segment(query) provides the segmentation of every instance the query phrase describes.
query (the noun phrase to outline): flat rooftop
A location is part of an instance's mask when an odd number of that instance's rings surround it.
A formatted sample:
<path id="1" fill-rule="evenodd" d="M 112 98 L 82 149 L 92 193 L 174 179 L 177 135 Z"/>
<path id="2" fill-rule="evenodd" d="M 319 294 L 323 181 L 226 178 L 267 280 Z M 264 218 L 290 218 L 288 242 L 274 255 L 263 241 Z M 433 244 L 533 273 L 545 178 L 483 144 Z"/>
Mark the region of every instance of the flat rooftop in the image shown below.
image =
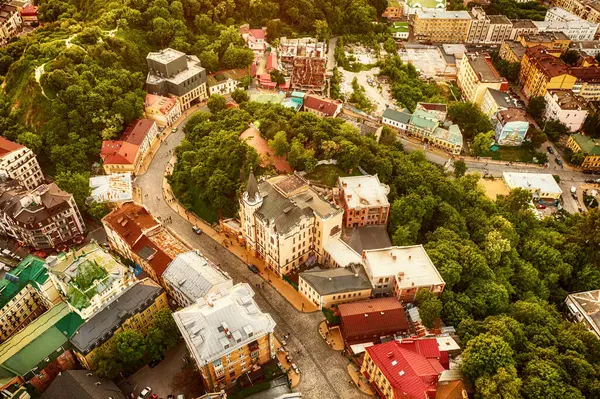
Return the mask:
<path id="1" fill-rule="evenodd" d="M 416 15 L 421 19 L 435 19 L 458 20 L 471 20 L 472 18 L 468 11 L 447 11 L 441 10 L 425 11 L 418 9 Z"/>
<path id="2" fill-rule="evenodd" d="M 558 104 L 562 110 L 581 110 L 586 108 L 587 103 L 583 97 L 575 95 L 572 91 L 568 90 L 558 90 L 553 89 L 546 91 Z"/>
<path id="3" fill-rule="evenodd" d="M 387 195 L 389 192 L 389 187 L 381 183 L 376 175 L 374 176 L 361 176 L 339 177 L 338 182 L 340 189 L 344 191 L 344 199 L 350 209 L 361 208 L 382 207 L 389 206 Z"/>
<path id="4" fill-rule="evenodd" d="M 156 52 L 151 52 L 147 54 L 147 59 L 151 59 L 163 63 L 168 63 L 181 57 L 186 55 L 184 53 L 179 51 L 171 48 L 167 48 Z"/>
<path id="5" fill-rule="evenodd" d="M 468 62 L 477 75 L 480 81 L 486 83 L 491 83 L 500 82 L 504 80 L 495 69 L 492 64 L 490 57 L 486 54 L 469 54 L 467 57 Z"/>
<path id="6" fill-rule="evenodd" d="M 535 189 L 540 191 L 541 193 L 562 194 L 562 190 L 558 185 L 552 174 L 523 173 L 517 172 L 503 172 L 503 179 L 511 190 L 515 188 L 521 188 L 529 190 Z"/>

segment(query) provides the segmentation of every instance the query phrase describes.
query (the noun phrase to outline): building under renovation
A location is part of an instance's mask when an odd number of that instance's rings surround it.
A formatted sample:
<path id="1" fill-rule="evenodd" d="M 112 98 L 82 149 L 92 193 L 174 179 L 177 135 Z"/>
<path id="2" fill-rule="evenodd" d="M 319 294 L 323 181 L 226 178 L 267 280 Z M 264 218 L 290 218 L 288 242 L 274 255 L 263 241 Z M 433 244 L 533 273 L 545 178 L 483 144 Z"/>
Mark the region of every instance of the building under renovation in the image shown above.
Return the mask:
<path id="1" fill-rule="evenodd" d="M 285 69 L 291 77 L 291 88 L 295 90 L 310 91 L 321 94 L 325 91 L 327 79 L 326 73 L 327 55 L 327 46 L 325 42 L 320 42 L 313 38 L 288 39 L 284 37 L 280 39 L 279 50 L 280 63 L 281 67 Z"/>

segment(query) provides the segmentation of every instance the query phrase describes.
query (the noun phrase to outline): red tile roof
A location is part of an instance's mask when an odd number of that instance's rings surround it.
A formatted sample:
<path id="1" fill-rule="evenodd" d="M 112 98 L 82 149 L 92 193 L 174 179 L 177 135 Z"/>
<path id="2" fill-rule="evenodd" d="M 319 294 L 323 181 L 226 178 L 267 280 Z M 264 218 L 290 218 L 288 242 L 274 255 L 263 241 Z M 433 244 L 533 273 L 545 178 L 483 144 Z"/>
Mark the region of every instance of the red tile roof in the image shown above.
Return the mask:
<path id="1" fill-rule="evenodd" d="M 379 298 L 368 300 L 338 305 L 338 309 L 342 323 L 342 329 L 345 338 L 350 341 L 359 337 L 372 337 L 375 335 L 384 335 L 408 330 L 409 328 L 404 310 L 400 302 L 395 298 Z"/>
<path id="2" fill-rule="evenodd" d="M 271 53 L 266 57 L 266 70 L 269 72 L 274 69 L 278 69 L 278 62 L 277 57 L 275 54 Z"/>
<path id="3" fill-rule="evenodd" d="M 142 144 L 145 138 L 155 123 L 153 120 L 145 119 L 138 119 L 130 124 L 125 130 L 123 134 L 121 139 L 126 142 L 132 144 L 139 146 Z"/>
<path id="4" fill-rule="evenodd" d="M 334 116 L 338 108 L 339 103 L 335 101 L 312 95 L 306 95 L 304 101 L 304 107 L 322 112 L 328 116 Z"/>
<path id="5" fill-rule="evenodd" d="M 262 29 L 250 29 L 249 31 L 250 35 L 257 39 L 264 39 L 265 37 L 265 31 Z"/>
<path id="6" fill-rule="evenodd" d="M 150 107 L 158 103 L 160 112 L 165 115 L 174 108 L 177 104 L 177 99 L 174 97 L 168 97 L 147 93 L 145 100 L 145 106 Z"/>
<path id="7" fill-rule="evenodd" d="M 393 341 L 365 348 L 368 354 L 389 382 L 393 389 L 395 398 L 421 398 L 435 394 L 439 375 L 444 369 L 435 355 L 432 345 L 428 341 L 432 341 L 437 349 L 436 338 L 413 341 Z M 438 349 L 437 356 L 441 355 Z"/>
<path id="8" fill-rule="evenodd" d="M 127 142 L 110 140 L 103 142 L 100 154 L 104 164 L 134 164 L 139 148 L 139 146 Z"/>
<path id="9" fill-rule="evenodd" d="M 143 234 L 143 231 L 147 231 L 160 225 L 145 208 L 133 202 L 128 202 L 110 213 L 103 218 L 103 222 L 116 232 L 131 248 L 140 238 Z"/>
<path id="10" fill-rule="evenodd" d="M 23 8 L 22 7 L 21 14 L 23 16 L 37 16 L 38 14 L 38 6 L 28 5 Z"/>
<path id="11" fill-rule="evenodd" d="M 10 141 L 5 138 L 0 136 L 0 157 L 1 157 L 18 149 L 22 148 L 24 147 L 20 144 Z"/>
<path id="12" fill-rule="evenodd" d="M 170 257 L 155 244 L 146 236 L 142 236 L 132 249 L 133 252 L 147 261 L 159 278 L 162 275 L 169 265 L 174 259 Z M 152 252 L 151 256 L 147 256 L 147 252 Z"/>

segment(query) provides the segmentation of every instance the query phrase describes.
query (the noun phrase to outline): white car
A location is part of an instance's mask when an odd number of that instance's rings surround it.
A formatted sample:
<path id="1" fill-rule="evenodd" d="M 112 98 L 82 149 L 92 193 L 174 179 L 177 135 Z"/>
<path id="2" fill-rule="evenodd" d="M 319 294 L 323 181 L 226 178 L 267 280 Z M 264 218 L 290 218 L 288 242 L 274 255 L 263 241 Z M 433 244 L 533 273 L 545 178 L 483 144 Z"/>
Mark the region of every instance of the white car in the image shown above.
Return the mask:
<path id="1" fill-rule="evenodd" d="M 143 389 L 138 396 L 138 398 L 136 399 L 146 399 L 150 394 L 152 390 L 150 387 L 147 387 Z"/>

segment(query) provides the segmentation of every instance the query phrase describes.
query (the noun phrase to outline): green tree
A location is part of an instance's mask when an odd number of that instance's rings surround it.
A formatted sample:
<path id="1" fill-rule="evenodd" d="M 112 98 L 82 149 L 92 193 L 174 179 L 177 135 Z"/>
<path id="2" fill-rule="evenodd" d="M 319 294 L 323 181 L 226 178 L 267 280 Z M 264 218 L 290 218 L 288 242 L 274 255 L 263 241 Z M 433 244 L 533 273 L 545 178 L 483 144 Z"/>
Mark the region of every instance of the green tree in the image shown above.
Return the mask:
<path id="1" fill-rule="evenodd" d="M 156 329 L 163 334 L 163 342 L 166 346 L 167 349 L 174 347 L 178 342 L 181 337 L 180 331 L 176 324 L 175 320 L 173 318 L 171 309 L 166 308 L 158 311 L 155 315 L 152 324 L 152 328 Z"/>
<path id="2" fill-rule="evenodd" d="M 148 355 L 151 360 L 160 360 L 164 358 L 164 354 L 166 350 L 166 346 L 163 340 L 165 335 L 159 330 L 155 328 L 149 328 L 146 335 L 145 340 L 145 344 L 148 354 Z"/>
<path id="3" fill-rule="evenodd" d="M 125 330 L 114 335 L 113 340 L 115 344 L 115 351 L 117 357 L 125 369 L 134 369 L 143 363 L 146 351 L 145 340 L 141 333 L 135 330 Z"/>
<path id="4" fill-rule="evenodd" d="M 317 39 L 321 41 L 328 41 L 331 34 L 329 28 L 329 26 L 325 20 L 316 20 L 314 24 L 315 28 L 316 34 Z"/>
<path id="5" fill-rule="evenodd" d="M 240 104 L 249 101 L 249 97 L 246 91 L 242 90 L 243 89 L 236 88 L 231 95 L 232 99 L 237 103 Z"/>
<path id="6" fill-rule="evenodd" d="M 499 369 L 514 366 L 513 351 L 507 343 L 499 337 L 486 333 L 480 335 L 469 341 L 467 347 L 463 353 L 463 361 L 461 369 L 466 376 L 472 381 L 477 381 L 480 377 L 491 376 L 497 373 Z"/>
<path id="7" fill-rule="evenodd" d="M 119 376 L 120 371 L 123 369 L 122 365 L 119 363 L 114 345 L 104 346 L 98 349 L 96 353 L 95 363 L 96 367 L 96 374 L 100 377 L 109 379 L 113 379 Z"/>
<path id="8" fill-rule="evenodd" d="M 463 103 L 457 103 L 449 104 L 448 111 L 448 117 L 459 126 L 465 138 L 470 139 L 474 137 L 479 133 L 492 131 L 492 125 L 490 119 L 474 104 L 469 102 Z"/>
<path id="9" fill-rule="evenodd" d="M 475 154 L 480 155 L 487 153 L 490 149 L 495 140 L 494 131 L 490 131 L 486 133 L 480 133 L 475 136 L 471 145 L 471 149 Z"/>
<path id="10" fill-rule="evenodd" d="M 60 172 L 56 177 L 55 181 L 58 186 L 65 191 L 72 194 L 77 206 L 82 210 L 86 209 L 86 199 L 91 195 L 91 189 L 89 185 L 90 173 L 64 172 Z"/>
<path id="11" fill-rule="evenodd" d="M 457 178 L 464 176 L 467 170 L 467 166 L 465 162 L 462 160 L 456 160 L 454 163 L 454 176 Z"/>
<path id="12" fill-rule="evenodd" d="M 483 376 L 477 379 L 475 383 L 476 388 L 481 397 L 487 399 L 518 399 L 522 398 L 521 393 L 522 382 L 520 378 L 518 378 L 517 371 L 514 366 L 500 367 L 495 374 L 490 376 Z"/>
<path id="13" fill-rule="evenodd" d="M 527 106 L 527 111 L 539 124 L 546 110 L 546 102 L 543 96 L 536 97 L 531 97 Z"/>
<path id="14" fill-rule="evenodd" d="M 539 129 L 535 128 L 530 128 L 528 133 L 529 139 L 531 143 L 534 148 L 539 148 L 542 144 L 548 140 L 548 139 L 545 133 Z"/>
<path id="15" fill-rule="evenodd" d="M 425 327 L 430 328 L 434 327 L 436 320 L 440 318 L 441 313 L 442 309 L 442 303 L 435 294 L 428 290 L 423 289 L 418 292 L 416 299 L 422 323 Z"/>
<path id="16" fill-rule="evenodd" d="M 41 152 L 43 145 L 42 138 L 38 135 L 29 131 L 25 131 L 17 136 L 17 142 L 27 147 L 37 154 Z"/>
<path id="17" fill-rule="evenodd" d="M 226 109 L 226 104 L 227 102 L 225 97 L 221 95 L 217 94 L 212 94 L 214 95 L 211 95 L 207 102 L 207 105 L 211 113 L 217 113 Z"/>
<path id="18" fill-rule="evenodd" d="M 269 146 L 273 149 L 276 156 L 282 156 L 286 154 L 290 150 L 290 146 L 287 140 L 286 132 L 282 131 L 278 131 L 275 135 L 273 139 L 268 141 Z"/>

